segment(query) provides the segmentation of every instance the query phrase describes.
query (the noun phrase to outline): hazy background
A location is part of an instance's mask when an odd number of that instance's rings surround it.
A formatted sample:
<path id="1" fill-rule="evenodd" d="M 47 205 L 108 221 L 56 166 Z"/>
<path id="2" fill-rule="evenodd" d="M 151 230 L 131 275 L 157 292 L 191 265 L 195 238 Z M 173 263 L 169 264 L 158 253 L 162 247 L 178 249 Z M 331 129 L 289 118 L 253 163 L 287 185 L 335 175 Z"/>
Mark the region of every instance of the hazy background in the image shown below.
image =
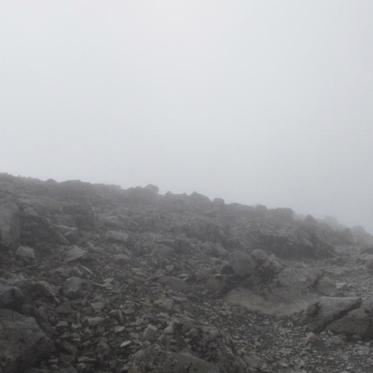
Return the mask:
<path id="1" fill-rule="evenodd" d="M 229 201 L 287 207 L 317 216 L 334 215 L 346 224 L 362 224 L 373 232 L 373 120 L 373 0 L 224 0 L 121 0 L 7 1 L 0 1 L 0 171 L 42 178 L 73 179 L 120 184 L 124 187 L 154 183 L 163 191 L 190 192 L 196 190 L 211 197 L 220 196 Z"/>

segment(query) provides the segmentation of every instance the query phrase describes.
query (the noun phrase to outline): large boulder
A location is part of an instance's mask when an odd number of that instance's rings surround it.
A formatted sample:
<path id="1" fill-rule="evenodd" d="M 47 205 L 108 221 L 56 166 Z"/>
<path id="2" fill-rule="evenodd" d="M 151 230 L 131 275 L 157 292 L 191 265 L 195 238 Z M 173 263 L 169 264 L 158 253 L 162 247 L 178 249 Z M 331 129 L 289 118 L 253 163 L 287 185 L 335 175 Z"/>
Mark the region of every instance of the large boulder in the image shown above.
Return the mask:
<path id="1" fill-rule="evenodd" d="M 17 205 L 10 202 L 0 203 L 0 247 L 14 249 L 18 247 L 20 238 L 20 222 L 19 209 Z"/>
<path id="2" fill-rule="evenodd" d="M 29 367 L 48 355 L 53 349 L 53 344 L 37 324 L 34 318 L 25 316 L 10 310 L 0 309 L 0 371 L 6 373 L 18 373 Z"/>
<path id="3" fill-rule="evenodd" d="M 336 320 L 326 327 L 327 329 L 337 334 L 355 335 L 362 337 L 373 337 L 373 330 L 372 319 L 370 315 L 362 308 L 358 308 L 348 313 L 340 319 Z"/>
<path id="4" fill-rule="evenodd" d="M 307 308 L 305 316 L 305 320 L 308 325 L 310 330 L 315 332 L 319 332 L 323 330 L 330 324 L 337 320 L 341 319 L 351 311 L 356 309 L 360 307 L 361 303 L 361 298 L 357 297 L 321 297 L 318 301 L 312 304 Z"/>

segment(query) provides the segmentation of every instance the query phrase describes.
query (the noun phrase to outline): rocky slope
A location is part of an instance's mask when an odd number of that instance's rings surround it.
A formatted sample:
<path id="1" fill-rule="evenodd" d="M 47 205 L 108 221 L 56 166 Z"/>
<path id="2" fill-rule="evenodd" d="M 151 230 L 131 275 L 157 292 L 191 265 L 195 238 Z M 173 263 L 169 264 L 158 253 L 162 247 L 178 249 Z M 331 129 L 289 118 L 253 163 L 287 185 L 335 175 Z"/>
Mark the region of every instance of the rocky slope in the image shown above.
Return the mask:
<path id="1" fill-rule="evenodd" d="M 0 183 L 0 372 L 59 373 L 90 372 L 170 373 L 317 372 L 368 372 L 373 370 L 373 303 L 370 297 L 373 287 L 373 240 L 363 229 L 347 229 L 333 222 L 297 216 L 289 209 L 268 209 L 263 206 L 251 207 L 225 203 L 220 199 L 212 200 L 195 192 L 191 195 L 160 194 L 155 186 L 124 190 L 115 186 L 95 185 L 74 181 L 61 183 L 14 177 L 2 173 Z"/>

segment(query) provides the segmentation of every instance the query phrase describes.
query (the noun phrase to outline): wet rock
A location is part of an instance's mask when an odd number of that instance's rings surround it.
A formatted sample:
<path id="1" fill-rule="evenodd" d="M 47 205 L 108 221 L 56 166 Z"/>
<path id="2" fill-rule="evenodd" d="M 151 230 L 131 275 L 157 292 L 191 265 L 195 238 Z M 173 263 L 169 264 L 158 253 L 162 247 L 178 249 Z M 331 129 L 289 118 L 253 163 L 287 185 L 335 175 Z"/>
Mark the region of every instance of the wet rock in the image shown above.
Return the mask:
<path id="1" fill-rule="evenodd" d="M 34 263 L 36 261 L 36 257 L 34 249 L 30 247 L 24 246 L 20 246 L 16 251 L 16 257 L 25 263 L 30 264 Z"/>
<path id="2" fill-rule="evenodd" d="M 25 316 L 9 310 L 0 310 L 0 371 L 8 373 L 18 373 L 36 363 L 53 351 L 53 343 L 47 337 L 37 324 L 34 318 Z"/>
<path id="3" fill-rule="evenodd" d="M 19 209 L 16 204 L 9 202 L 2 202 L 0 205 L 0 247 L 8 248 L 13 249 L 17 248 L 19 243 L 21 226 L 20 224 Z"/>

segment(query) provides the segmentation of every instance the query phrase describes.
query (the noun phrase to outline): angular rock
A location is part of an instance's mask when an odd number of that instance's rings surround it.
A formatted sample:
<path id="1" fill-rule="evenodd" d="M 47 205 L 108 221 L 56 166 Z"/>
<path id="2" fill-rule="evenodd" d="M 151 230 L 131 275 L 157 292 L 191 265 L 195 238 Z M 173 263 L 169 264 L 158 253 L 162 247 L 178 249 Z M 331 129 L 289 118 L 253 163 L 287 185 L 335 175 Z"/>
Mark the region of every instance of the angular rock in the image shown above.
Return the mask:
<path id="1" fill-rule="evenodd" d="M 57 293 L 55 287 L 46 281 L 19 280 L 14 282 L 14 285 L 21 290 L 24 295 L 24 297 L 27 301 L 31 303 L 37 300 L 46 300 L 48 301 L 55 300 Z"/>
<path id="2" fill-rule="evenodd" d="M 79 297 L 82 293 L 84 282 L 84 280 L 78 277 L 70 277 L 64 282 L 63 287 L 63 294 L 70 298 L 75 298 Z"/>
<path id="3" fill-rule="evenodd" d="M 115 254 L 113 257 L 114 261 L 118 263 L 123 264 L 130 262 L 130 259 L 128 255 L 124 254 Z"/>
<path id="4" fill-rule="evenodd" d="M 80 234 L 79 229 L 75 227 L 73 227 L 62 225 L 57 225 L 56 228 L 70 243 L 75 243 L 79 240 Z"/>
<path id="5" fill-rule="evenodd" d="M 318 301 L 312 304 L 307 308 L 305 317 L 305 321 L 308 325 L 309 329 L 314 332 L 319 332 L 325 329 L 328 325 L 337 320 L 340 319 L 346 315 L 351 311 L 360 307 L 361 303 L 361 298 L 357 297 L 321 297 Z"/>
<path id="6" fill-rule="evenodd" d="M 108 231 L 105 236 L 105 238 L 109 241 L 119 243 L 127 243 L 129 236 L 126 232 L 118 231 Z"/>
<path id="7" fill-rule="evenodd" d="M 370 315 L 362 308 L 355 309 L 349 312 L 341 318 L 332 322 L 332 323 L 327 326 L 327 329 L 337 334 L 355 335 L 363 338 L 368 337 L 373 337 L 373 330 L 372 319 Z"/>
<path id="8" fill-rule="evenodd" d="M 307 290 L 311 289 L 316 286 L 319 280 L 322 276 L 322 272 L 320 270 L 311 268 L 287 267 L 279 273 L 278 279 L 279 285 L 285 288 L 293 289 L 296 288 L 302 290 Z"/>
<path id="9" fill-rule="evenodd" d="M 66 263 L 70 263 L 85 258 L 87 255 L 87 251 L 77 246 L 74 246 L 68 250 L 66 254 L 65 261 Z"/>
<path id="10" fill-rule="evenodd" d="M 20 246 L 16 251 L 16 257 L 23 261 L 24 263 L 31 264 L 35 262 L 36 258 L 35 252 L 33 248 L 26 246 Z"/>
<path id="11" fill-rule="evenodd" d="M 18 287 L 10 285 L 6 282 L 0 279 L 0 306 L 1 308 L 5 308 L 18 309 L 20 306 L 24 301 L 24 296 L 22 292 Z"/>
<path id="12" fill-rule="evenodd" d="M 17 373 L 21 372 L 26 368 L 36 363 L 53 351 L 53 344 L 40 328 L 34 318 L 25 316 L 9 310 L 0 309 L 0 371 L 6 373 Z"/>

